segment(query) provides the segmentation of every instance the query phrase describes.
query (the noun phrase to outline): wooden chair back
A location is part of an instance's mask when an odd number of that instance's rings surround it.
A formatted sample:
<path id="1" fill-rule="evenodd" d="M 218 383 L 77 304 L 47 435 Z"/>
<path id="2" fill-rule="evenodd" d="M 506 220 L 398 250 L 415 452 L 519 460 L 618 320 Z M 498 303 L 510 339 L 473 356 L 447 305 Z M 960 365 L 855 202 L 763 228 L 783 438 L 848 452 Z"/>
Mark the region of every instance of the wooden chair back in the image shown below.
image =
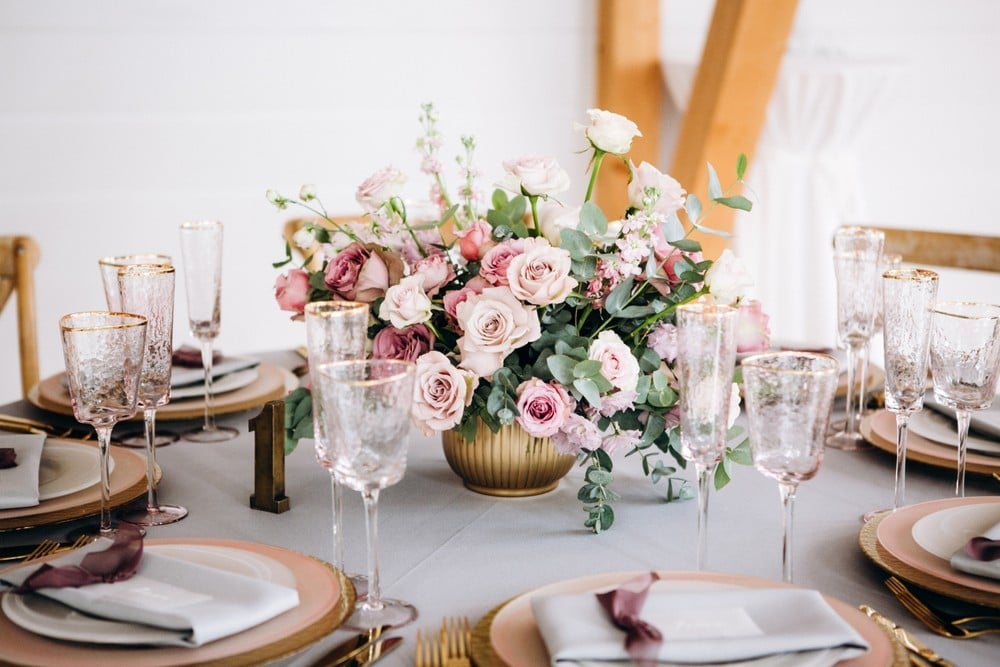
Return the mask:
<path id="1" fill-rule="evenodd" d="M 25 397 L 31 388 L 39 382 L 39 360 L 34 285 L 34 271 L 37 266 L 40 256 L 38 245 L 32 238 L 24 236 L 0 236 L 0 312 L 4 308 L 16 290 L 18 338 L 22 392 Z"/>
<path id="2" fill-rule="evenodd" d="M 1000 236 L 984 236 L 909 229 L 879 228 L 885 235 L 885 253 L 900 253 L 905 263 L 991 272 L 1000 272 Z"/>

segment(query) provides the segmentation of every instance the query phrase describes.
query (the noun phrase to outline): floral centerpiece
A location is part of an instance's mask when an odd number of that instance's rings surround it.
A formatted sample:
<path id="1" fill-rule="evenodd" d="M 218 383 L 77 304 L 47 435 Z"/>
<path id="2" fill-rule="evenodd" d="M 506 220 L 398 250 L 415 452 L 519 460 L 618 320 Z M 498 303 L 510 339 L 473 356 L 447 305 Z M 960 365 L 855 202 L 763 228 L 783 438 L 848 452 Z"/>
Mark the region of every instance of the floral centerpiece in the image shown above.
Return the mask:
<path id="1" fill-rule="evenodd" d="M 727 250 L 714 262 L 704 259 L 691 230 L 720 234 L 704 226 L 701 200 L 647 162 L 635 166 L 625 157 L 640 129 L 625 117 L 604 110 L 589 110 L 589 123 L 580 127 L 591 151 L 589 182 L 582 206 L 569 206 L 557 198 L 570 187 L 569 176 L 552 157 L 530 156 L 503 162 L 504 175 L 486 206 L 478 189 L 472 137 L 462 137 L 464 150 L 457 160 L 463 181 L 454 200 L 446 186 L 440 154 L 442 143 L 434 107 L 424 104 L 419 148 L 423 170 L 430 178 L 431 213 L 408 210 L 402 198 L 405 175 L 390 165 L 360 184 L 355 195 L 366 215 L 354 223 L 336 224 L 311 185 L 303 186 L 297 199 L 269 191 L 267 197 L 277 208 L 302 207 L 316 216 L 293 239 L 306 256 L 301 268 L 292 268 L 275 281 L 278 306 L 300 317 L 307 301 L 342 299 L 370 302 L 374 318 L 369 332 L 374 357 L 411 359 L 418 367 L 412 418 L 425 434 L 455 429 L 471 442 L 478 430 L 517 423 L 531 436 L 548 437 L 559 451 L 576 455 L 585 470 L 579 496 L 589 514 L 584 525 L 598 533 L 613 524 L 613 453 L 634 457 L 654 483 L 666 480 L 666 500 L 693 496 L 687 481 L 674 475 L 685 463 L 680 453 L 677 381 L 671 369 L 676 356 L 675 307 L 702 298 L 740 305 L 751 282 L 742 264 Z M 623 160 L 629 169 L 628 208 L 609 217 L 591 200 L 600 165 L 608 157 Z M 757 303 L 742 302 L 741 351 L 767 348 L 767 322 Z M 288 398 L 289 442 L 313 435 L 308 390 L 299 389 Z M 751 202 L 723 187 L 709 164 L 708 197 L 712 205 L 750 210 Z M 729 480 L 730 462 L 749 463 L 746 440 L 729 447 L 714 476 L 718 488 Z M 741 183 L 747 160 L 739 156 L 734 185 Z M 293 262 L 290 246 L 276 268 Z"/>

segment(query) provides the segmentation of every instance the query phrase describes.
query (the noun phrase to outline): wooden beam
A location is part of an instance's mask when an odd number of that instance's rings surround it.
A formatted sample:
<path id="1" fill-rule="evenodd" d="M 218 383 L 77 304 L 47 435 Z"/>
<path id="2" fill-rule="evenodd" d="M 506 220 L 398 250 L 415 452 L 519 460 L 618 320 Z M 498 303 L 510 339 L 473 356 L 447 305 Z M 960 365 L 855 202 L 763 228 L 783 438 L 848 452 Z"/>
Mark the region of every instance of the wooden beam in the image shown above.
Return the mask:
<path id="1" fill-rule="evenodd" d="M 660 0 L 600 0 L 598 6 L 597 81 L 597 107 L 626 116 L 638 125 L 643 136 L 634 140 L 629 156 L 637 166 L 642 160 L 658 166 L 664 81 L 661 74 L 659 40 Z M 621 160 L 608 155 L 603 164 L 596 189 L 596 201 L 611 220 L 623 215 L 627 207 L 627 193 L 628 171 Z"/>
<path id="2" fill-rule="evenodd" d="M 724 187 L 733 178 L 737 156 L 743 151 L 749 158 L 753 155 L 778 73 L 797 6 L 797 0 L 717 0 L 702 58 L 682 125 L 670 174 L 704 201 L 707 188 L 706 162 L 710 162 L 716 167 Z M 716 207 L 705 224 L 713 228 L 732 231 L 733 211 L 724 207 Z M 715 258 L 729 244 L 726 238 L 698 234 L 707 258 Z"/>

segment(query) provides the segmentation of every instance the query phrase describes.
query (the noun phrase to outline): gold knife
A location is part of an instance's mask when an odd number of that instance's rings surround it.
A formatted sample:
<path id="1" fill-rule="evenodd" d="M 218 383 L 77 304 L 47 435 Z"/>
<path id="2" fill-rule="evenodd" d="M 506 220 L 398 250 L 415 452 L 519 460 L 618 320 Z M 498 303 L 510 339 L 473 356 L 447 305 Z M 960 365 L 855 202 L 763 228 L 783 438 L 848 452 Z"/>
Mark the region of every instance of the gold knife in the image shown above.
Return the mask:
<path id="1" fill-rule="evenodd" d="M 322 657 L 316 662 L 311 667 L 365 667 L 375 662 L 393 650 L 403 641 L 402 637 L 394 636 L 376 640 L 360 647 L 351 652 L 331 660 L 328 655 Z"/>
<path id="2" fill-rule="evenodd" d="M 955 667 L 955 665 L 938 654 L 931 648 L 919 640 L 906 630 L 867 605 L 860 605 L 859 609 L 881 626 L 889 630 L 906 649 L 926 662 L 937 667 Z"/>
<path id="3" fill-rule="evenodd" d="M 389 626 L 380 626 L 353 636 L 339 643 L 318 659 L 314 664 L 321 665 L 337 664 L 337 662 L 361 651 L 380 638 L 383 632 L 389 628 Z"/>

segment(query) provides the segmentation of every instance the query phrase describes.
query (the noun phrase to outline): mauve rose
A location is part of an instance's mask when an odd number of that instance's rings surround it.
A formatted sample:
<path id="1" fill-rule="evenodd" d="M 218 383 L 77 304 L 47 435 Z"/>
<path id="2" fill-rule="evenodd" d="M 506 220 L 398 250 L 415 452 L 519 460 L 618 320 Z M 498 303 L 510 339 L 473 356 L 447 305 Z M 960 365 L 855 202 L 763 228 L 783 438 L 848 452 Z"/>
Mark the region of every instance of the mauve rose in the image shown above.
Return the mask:
<path id="1" fill-rule="evenodd" d="M 517 404 L 519 414 L 515 419 L 528 434 L 535 437 L 549 437 L 559 431 L 573 412 L 575 406 L 573 400 L 562 386 L 556 383 L 547 383 L 537 378 L 531 378 L 519 385 L 516 391 L 518 397 Z"/>
<path id="2" fill-rule="evenodd" d="M 440 290 L 445 285 L 455 278 L 455 272 L 445 253 L 435 253 L 417 261 L 414 267 L 414 274 L 421 276 L 423 289 L 426 294 L 431 297 L 435 296 Z"/>
<path id="3" fill-rule="evenodd" d="M 675 212 L 684 206 L 686 192 L 677 181 L 670 176 L 661 172 L 652 165 L 644 161 L 637 167 L 633 168 L 632 178 L 627 187 L 629 205 L 640 210 L 647 210 L 646 193 L 647 188 L 652 188 L 659 192 L 655 202 L 651 202 L 651 211 L 666 215 Z"/>
<path id="4" fill-rule="evenodd" d="M 730 250 L 726 248 L 705 274 L 705 281 L 709 288 L 710 293 L 723 305 L 731 305 L 737 302 L 753 284 L 753 280 L 745 266 Z"/>
<path id="5" fill-rule="evenodd" d="M 292 269 L 287 274 L 277 276 L 274 286 L 276 300 L 281 310 L 292 312 L 300 316 L 308 299 L 309 288 L 309 275 L 306 271 L 299 269 Z"/>
<path id="6" fill-rule="evenodd" d="M 442 298 L 443 306 L 446 314 L 454 320 L 457 320 L 457 306 L 462 303 L 472 294 L 481 294 L 484 289 L 490 286 L 486 280 L 478 276 L 469 280 L 464 287 L 458 290 L 452 290 L 445 292 Z"/>
<path id="7" fill-rule="evenodd" d="M 566 229 L 577 229 L 579 225 L 581 207 L 568 208 L 554 201 L 544 201 L 539 206 L 539 231 L 553 246 L 558 247 L 561 241 L 561 230 Z"/>
<path id="8" fill-rule="evenodd" d="M 505 287 L 492 287 L 483 290 L 481 294 L 470 294 L 465 301 L 456 307 L 457 321 L 465 333 L 456 343 L 461 355 L 460 367 L 469 369 L 481 377 L 490 376 L 503 365 L 504 358 L 514 349 L 521 347 L 539 338 L 541 334 L 540 323 L 536 310 L 525 306 Z"/>
<path id="9" fill-rule="evenodd" d="M 570 182 L 568 174 L 563 170 L 553 158 L 533 155 L 514 160 L 502 162 L 506 173 L 502 183 L 503 187 L 514 192 L 531 196 L 546 196 L 558 194 L 569 189 Z"/>
<path id="10" fill-rule="evenodd" d="M 412 410 L 411 414 L 414 421 L 425 435 L 429 435 L 452 428 L 460 422 L 465 408 L 471 403 L 474 389 L 478 381 L 474 374 L 455 367 L 445 355 L 436 351 L 431 351 L 417 359 Z"/>
<path id="11" fill-rule="evenodd" d="M 761 302 L 757 300 L 745 300 L 740 303 L 736 333 L 738 353 L 763 352 L 769 350 L 770 340 L 769 316 L 763 312 Z"/>
<path id="12" fill-rule="evenodd" d="M 429 320 L 431 316 L 431 299 L 423 292 L 423 277 L 418 274 L 403 278 L 399 283 L 388 288 L 385 297 L 380 305 L 378 315 L 380 319 L 390 321 L 392 325 L 400 329 Z"/>
<path id="13" fill-rule="evenodd" d="M 551 442 L 559 453 L 577 455 L 584 449 L 595 450 L 601 446 L 602 434 L 595 423 L 578 414 L 573 413 L 569 415 L 561 430 L 551 436 Z"/>
<path id="14" fill-rule="evenodd" d="M 405 361 L 415 361 L 422 355 L 432 350 L 435 340 L 434 335 L 426 325 L 421 323 L 401 329 L 392 326 L 388 326 L 380 330 L 374 337 L 372 344 L 372 358 L 407 360 Z"/>
<path id="15" fill-rule="evenodd" d="M 331 258 L 327 265 L 324 277 L 325 286 L 339 298 L 370 303 L 383 296 L 390 285 L 398 283 L 402 276 L 403 270 L 402 261 L 394 254 L 385 252 L 377 248 L 356 243 L 352 243 Z"/>
<path id="16" fill-rule="evenodd" d="M 523 252 L 524 246 L 524 239 L 510 239 L 498 244 L 486 252 L 481 261 L 479 275 L 494 286 L 505 286 L 509 284 L 507 270 L 512 259 Z"/>
<path id="17" fill-rule="evenodd" d="M 399 196 L 406 181 L 405 175 L 393 166 L 387 166 L 369 177 L 358 186 L 355 197 L 358 203 L 367 210 L 374 210 L 379 208 L 392 198 Z"/>
<path id="18" fill-rule="evenodd" d="M 482 258 L 489 249 L 493 247 L 495 243 L 492 238 L 492 226 L 484 220 L 476 220 L 472 224 L 456 233 L 457 241 L 462 257 L 468 261 L 476 261 Z"/>
<path id="19" fill-rule="evenodd" d="M 570 276 L 571 258 L 567 251 L 552 246 L 543 238 L 523 239 L 523 252 L 511 258 L 507 268 L 507 280 L 513 294 L 520 299 L 539 306 L 544 306 L 563 302 L 579 283 Z"/>
<path id="20" fill-rule="evenodd" d="M 632 354 L 630 349 L 615 332 L 606 330 L 601 332 L 596 339 L 592 342 L 588 351 L 588 359 L 601 361 L 601 373 L 613 386 L 621 390 L 634 391 L 637 386 L 640 370 L 638 362 Z"/>
<path id="21" fill-rule="evenodd" d="M 619 155 L 628 152 L 633 138 L 642 135 L 635 123 L 626 117 L 619 114 L 599 109 L 588 109 L 587 113 L 590 119 L 590 126 L 577 124 L 577 128 L 584 130 L 586 136 L 594 147 L 604 152 Z"/>

